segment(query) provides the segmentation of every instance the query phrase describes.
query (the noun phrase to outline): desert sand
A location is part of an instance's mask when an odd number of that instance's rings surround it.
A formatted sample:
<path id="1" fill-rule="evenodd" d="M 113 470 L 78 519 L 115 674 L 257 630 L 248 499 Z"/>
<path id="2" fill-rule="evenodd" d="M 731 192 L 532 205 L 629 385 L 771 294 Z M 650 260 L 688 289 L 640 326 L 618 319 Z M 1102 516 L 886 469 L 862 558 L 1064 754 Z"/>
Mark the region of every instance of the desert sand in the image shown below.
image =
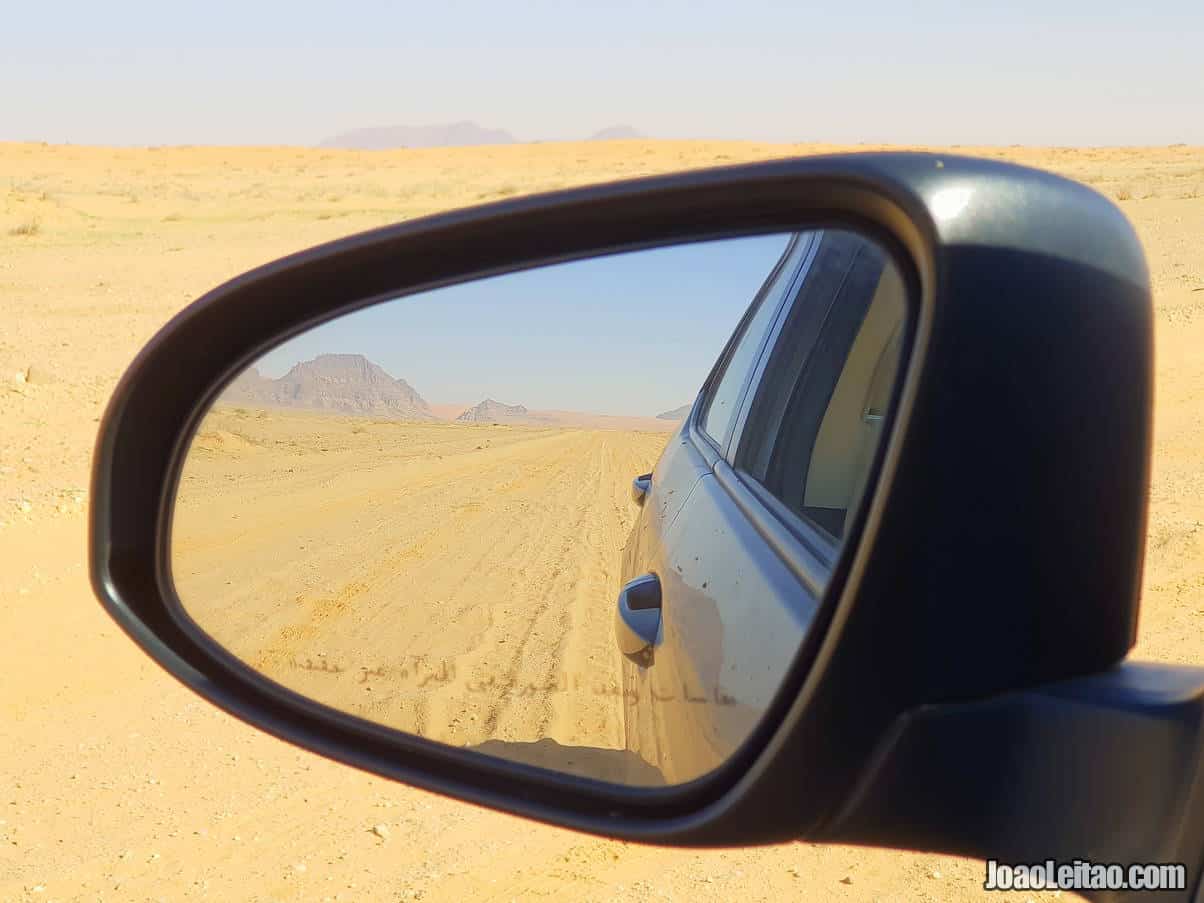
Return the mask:
<path id="1" fill-rule="evenodd" d="M 179 599 L 193 621 L 250 666 L 285 686 L 347 713 L 456 746 L 488 744 L 496 753 L 530 762 L 533 751 L 545 750 L 544 764 L 622 782 L 649 771 L 626 751 L 619 653 L 613 639 L 613 606 L 619 585 L 620 555 L 636 513 L 628 489 L 632 475 L 650 470 L 668 434 L 460 423 L 412 423 L 310 412 L 218 407 L 205 416 L 188 452 L 174 514 L 171 559 Z"/>
<path id="2" fill-rule="evenodd" d="M 180 307 L 226 278 L 281 255 L 364 228 L 498 197 L 637 174 L 851 148 L 743 143 L 636 141 L 385 152 L 276 148 L 112 148 L 0 144 L 0 431 L 0 731 L 0 900 L 528 900 L 937 900 L 1002 899 L 981 891 L 982 864 L 952 857 L 800 844 L 755 850 L 671 851 L 601 840 L 478 809 L 356 772 L 265 736 L 192 696 L 141 654 L 102 613 L 86 582 L 85 515 L 91 443 L 107 397 L 135 351 Z M 1118 201 L 1145 243 L 1154 282 L 1157 323 L 1155 442 L 1148 551 L 1137 657 L 1176 662 L 1204 661 L 1204 168 L 1204 149 L 1187 147 L 1105 149 L 957 148 L 1047 168 L 1089 183 Z M 596 526 L 598 543 L 610 541 L 618 519 Z M 616 470 L 634 452 L 614 444 Z"/>

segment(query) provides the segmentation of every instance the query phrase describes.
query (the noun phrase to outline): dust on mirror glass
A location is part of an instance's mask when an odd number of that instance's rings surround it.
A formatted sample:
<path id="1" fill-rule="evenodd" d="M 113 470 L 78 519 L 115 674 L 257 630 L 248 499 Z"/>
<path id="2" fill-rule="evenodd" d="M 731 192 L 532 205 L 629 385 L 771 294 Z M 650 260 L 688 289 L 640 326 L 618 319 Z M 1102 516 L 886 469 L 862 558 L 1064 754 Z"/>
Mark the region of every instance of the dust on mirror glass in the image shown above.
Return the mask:
<path id="1" fill-rule="evenodd" d="M 395 299 L 331 320 L 271 350 L 224 388 L 197 428 L 182 467 L 169 548 L 172 579 L 184 612 L 202 631 L 270 680 L 337 710 L 445 744 L 622 785 L 659 786 L 692 780 L 722 765 L 752 733 L 778 691 L 823 599 L 823 588 L 866 493 L 903 358 L 907 304 L 903 279 L 888 253 L 862 235 L 833 229 L 733 238 L 631 251 L 520 271 Z M 782 526 L 791 542 L 768 544 L 757 516 Z M 716 477 L 716 457 L 727 458 L 739 479 Z"/>

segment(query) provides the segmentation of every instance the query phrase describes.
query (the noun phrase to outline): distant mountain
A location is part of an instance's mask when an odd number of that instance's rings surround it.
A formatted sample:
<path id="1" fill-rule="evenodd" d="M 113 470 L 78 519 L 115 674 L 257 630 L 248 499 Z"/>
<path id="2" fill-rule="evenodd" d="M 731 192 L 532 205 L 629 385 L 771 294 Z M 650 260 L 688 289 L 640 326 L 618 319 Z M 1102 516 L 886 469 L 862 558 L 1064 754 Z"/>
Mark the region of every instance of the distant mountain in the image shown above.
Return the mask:
<path id="1" fill-rule="evenodd" d="M 480 405 L 470 407 L 464 404 L 446 404 L 432 403 L 429 408 L 439 419 L 467 424 L 479 423 L 538 428 L 599 429 L 611 429 L 629 431 L 669 432 L 676 429 L 680 423 L 660 420 L 647 416 L 613 415 L 568 410 L 548 409 L 530 409 L 520 405 L 502 405 L 501 408 L 526 410 L 526 414 L 508 415 L 503 420 L 497 407 L 488 412 L 480 412 L 484 418 L 494 417 L 499 419 L 470 420 L 459 418 L 463 415 L 470 414 L 475 417 Z"/>
<path id="2" fill-rule="evenodd" d="M 483 128 L 470 120 L 448 124 L 424 126 L 400 126 L 356 129 L 335 135 L 320 142 L 319 147 L 372 150 L 410 147 L 417 148 L 513 144 L 517 140 L 507 130 Z"/>
<path id="3" fill-rule="evenodd" d="M 603 129 L 590 136 L 587 140 L 595 141 L 614 140 L 629 140 L 646 138 L 647 136 L 631 126 L 625 125 L 615 125 Z"/>
<path id="4" fill-rule="evenodd" d="M 476 405 L 466 410 L 456 418 L 456 422 L 495 423 L 518 422 L 527 423 L 541 418 L 531 416 L 527 408 L 522 405 L 508 405 L 492 399 L 487 399 Z"/>
<path id="5" fill-rule="evenodd" d="M 220 403 L 246 403 L 258 405 L 268 404 L 274 398 L 276 389 L 276 381 L 261 375 L 256 367 L 251 367 L 244 371 L 230 384 L 226 387 L 219 399 Z"/>
<path id="6" fill-rule="evenodd" d="M 679 407 L 656 415 L 657 419 L 666 420 L 684 420 L 691 409 L 692 404 L 686 404 Z"/>
<path id="7" fill-rule="evenodd" d="M 447 124 L 423 126 L 398 126 L 352 129 L 327 138 L 318 143 L 319 147 L 331 148 L 377 150 L 409 147 L 420 148 L 511 144 L 521 141 L 507 130 L 483 128 L 471 120 Z M 648 137 L 633 127 L 619 124 L 607 127 L 592 134 L 585 140 L 594 141 L 642 139 Z"/>
<path id="8" fill-rule="evenodd" d="M 323 354 L 309 361 L 298 363 L 279 379 L 266 378 L 254 367 L 248 369 L 226 388 L 219 400 L 223 403 L 266 407 L 323 410 L 368 417 L 407 420 L 436 420 L 427 403 L 405 380 L 396 379 L 360 354 Z"/>

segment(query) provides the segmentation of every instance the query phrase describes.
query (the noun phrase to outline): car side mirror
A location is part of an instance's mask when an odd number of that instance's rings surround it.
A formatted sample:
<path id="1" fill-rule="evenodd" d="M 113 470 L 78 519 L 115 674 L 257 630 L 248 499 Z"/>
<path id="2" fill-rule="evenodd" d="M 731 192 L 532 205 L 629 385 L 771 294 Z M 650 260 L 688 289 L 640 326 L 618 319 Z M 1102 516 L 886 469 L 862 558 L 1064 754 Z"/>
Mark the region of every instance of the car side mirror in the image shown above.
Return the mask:
<path id="1" fill-rule="evenodd" d="M 642 505 L 651 487 L 652 473 L 647 473 L 634 478 L 632 482 L 632 499 L 638 505 Z"/>
<path id="2" fill-rule="evenodd" d="M 276 736 L 359 768 L 480 804 L 599 834 L 667 844 L 764 843 L 799 837 L 1037 858 L 1090 849 L 1097 860 L 1188 858 L 1196 864 L 1204 824 L 1105 834 L 1106 818 L 1176 794 L 1196 800 L 1202 673 L 1121 666 L 1136 631 L 1149 466 L 1152 320 L 1147 269 L 1132 227 L 1103 196 L 1062 178 L 1001 163 L 929 154 L 863 154 L 792 160 L 643 179 L 502 202 L 373 230 L 270 263 L 208 293 L 168 323 L 131 365 L 101 422 L 93 478 L 89 564 L 94 588 L 109 613 L 148 654 L 203 697 Z M 493 643 L 489 610 L 462 636 L 477 643 L 479 670 L 441 652 L 459 641 L 431 617 L 390 638 L 410 606 L 447 603 L 456 574 L 432 565 L 419 592 L 403 577 L 437 551 L 467 579 L 541 578 L 553 611 L 581 584 L 564 577 L 513 529 L 484 524 L 469 480 L 489 460 L 488 494 L 513 517 L 549 505 L 548 486 L 572 487 L 581 500 L 603 497 L 631 537 L 576 523 L 572 505 L 544 512 L 608 569 L 602 649 L 582 649 L 582 662 L 619 661 L 615 625 L 646 647 L 648 605 L 614 617 L 619 575 L 660 554 L 672 565 L 653 573 L 664 607 L 657 628 L 689 651 L 693 677 L 674 688 L 679 724 L 697 726 L 696 751 L 669 762 L 683 779 L 667 782 L 653 742 L 566 750 L 566 734 L 506 735 L 508 711 L 560 718 L 548 697 L 591 692 L 600 712 L 635 706 L 625 687 L 554 672 L 509 684 L 487 661 L 527 666 L 570 631 L 552 619 L 513 642 Z M 455 330 L 520 299 L 558 312 L 588 285 L 591 338 L 528 385 L 550 385 L 605 348 L 617 374 L 662 356 L 663 395 L 635 424 L 597 407 L 588 426 L 557 408 L 487 397 L 445 417 L 403 375 L 351 345 L 388 349 L 405 335 L 412 361 L 454 348 Z M 306 566 L 333 554 L 321 521 L 253 501 L 268 490 L 321 509 L 320 487 L 338 483 L 345 544 L 373 568 L 351 582 Z M 739 300 L 710 370 L 673 376 L 674 354 L 724 298 Z M 674 299 L 676 320 L 644 345 L 606 340 L 607 310 Z M 514 436 L 593 456 L 615 479 L 591 486 L 569 473 L 533 474 Z M 673 483 L 651 486 L 644 459 L 577 434 L 624 428 L 655 453 L 679 454 Z M 343 660 L 331 652 L 348 632 L 404 651 L 396 661 Z M 484 528 L 510 557 L 467 562 L 455 543 Z M 393 516 L 411 494 L 446 518 L 424 534 Z M 453 695 L 421 695 L 459 680 L 506 704 L 477 711 Z M 236 578 L 222 549 L 240 542 L 265 551 Z M 1043 762 L 1054 737 L 1063 769 L 1104 783 L 1058 782 Z M 1123 750 L 1149 782 L 1107 781 Z M 984 828 L 973 813 L 1004 804 L 1003 787 L 1020 802 Z M 457 319 L 417 301 L 431 296 L 459 305 Z M 565 334 L 539 318 L 549 355 Z M 707 402 L 657 420 L 696 390 Z M 444 506 L 434 477 L 462 490 Z M 739 618 L 716 609 L 720 597 L 745 607 Z M 636 375 L 630 389 L 650 390 L 662 379 Z M 457 442 L 455 461 L 438 461 L 443 442 Z M 1114 729 L 1126 738 L 1114 751 L 1100 748 Z M 497 597 L 498 606 L 543 603 Z M 875 307 L 878 289 L 898 302 Z M 436 720 L 448 734 L 422 735 Z"/>

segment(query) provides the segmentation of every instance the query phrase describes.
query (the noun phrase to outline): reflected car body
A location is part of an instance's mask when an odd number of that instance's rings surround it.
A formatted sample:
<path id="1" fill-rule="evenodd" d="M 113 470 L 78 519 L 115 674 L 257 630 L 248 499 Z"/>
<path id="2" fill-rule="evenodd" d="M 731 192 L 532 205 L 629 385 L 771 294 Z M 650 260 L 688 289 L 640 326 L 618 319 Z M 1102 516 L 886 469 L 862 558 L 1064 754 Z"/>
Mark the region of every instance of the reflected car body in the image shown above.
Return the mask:
<path id="1" fill-rule="evenodd" d="M 635 621 L 622 594 L 616 621 L 623 651 L 626 746 L 671 784 L 698 778 L 728 761 L 761 720 L 813 621 L 840 544 L 846 518 L 864 492 L 898 363 L 905 307 L 903 283 L 886 253 L 861 236 L 829 230 L 796 234 L 767 278 L 651 475 L 638 477 L 632 495 L 642 507 L 623 555 L 622 584 L 654 580 L 659 584 L 659 618 L 642 649 L 629 637 Z"/>

